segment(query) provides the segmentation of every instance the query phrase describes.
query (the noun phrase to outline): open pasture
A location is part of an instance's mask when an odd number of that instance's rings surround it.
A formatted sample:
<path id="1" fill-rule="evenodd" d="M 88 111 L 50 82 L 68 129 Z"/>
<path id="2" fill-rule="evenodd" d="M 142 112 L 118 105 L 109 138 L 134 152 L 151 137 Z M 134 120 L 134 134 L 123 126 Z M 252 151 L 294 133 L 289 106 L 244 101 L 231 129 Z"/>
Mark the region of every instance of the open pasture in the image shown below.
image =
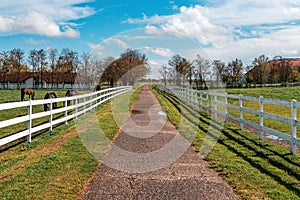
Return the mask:
<path id="1" fill-rule="evenodd" d="M 235 94 L 233 95 L 241 94 L 244 96 L 249 96 L 258 97 L 262 96 L 266 98 L 277 100 L 292 101 L 294 98 L 298 102 L 300 102 L 300 87 L 280 87 L 276 88 L 258 88 L 236 89 L 228 89 L 225 91 L 229 94 Z M 264 112 L 283 117 L 290 118 L 292 114 L 290 106 L 282 106 L 274 104 L 265 103 L 263 108 Z M 278 121 L 266 118 L 264 121 L 264 125 L 273 129 L 287 134 L 291 134 L 291 125 Z M 243 101 L 243 107 L 258 111 L 259 111 L 259 103 L 251 101 Z M 249 113 L 244 113 L 243 118 L 252 122 L 259 124 L 259 118 L 257 115 Z M 228 108 L 228 113 L 238 117 L 240 113 L 236 110 Z M 240 101 L 236 100 L 230 99 L 228 103 L 238 106 Z M 297 109 L 297 116 L 300 116 L 300 109 Z M 300 130 L 297 130 L 299 138 Z"/>
<path id="2" fill-rule="evenodd" d="M 226 89 L 226 92 L 229 94 L 241 94 L 245 96 L 252 96 L 257 97 L 262 96 L 265 98 L 269 98 L 281 100 L 285 100 L 289 101 L 293 99 L 300 101 L 300 87 L 298 86 L 294 87 L 278 87 L 270 88 L 272 87 L 266 88 L 252 88 L 232 89 Z"/>

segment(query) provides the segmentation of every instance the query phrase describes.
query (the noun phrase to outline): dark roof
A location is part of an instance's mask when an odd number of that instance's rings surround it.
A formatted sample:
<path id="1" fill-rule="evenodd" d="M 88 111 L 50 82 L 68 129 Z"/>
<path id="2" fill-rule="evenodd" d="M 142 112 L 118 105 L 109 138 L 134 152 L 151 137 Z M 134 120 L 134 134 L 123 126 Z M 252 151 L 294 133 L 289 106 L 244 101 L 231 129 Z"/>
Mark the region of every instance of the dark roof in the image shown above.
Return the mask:
<path id="1" fill-rule="evenodd" d="M 290 65 L 294 67 L 299 67 L 300 65 L 300 58 L 284 58 L 280 59 L 276 60 L 276 59 L 269 61 L 270 64 L 274 63 L 283 62 L 289 62 Z"/>
<path id="2" fill-rule="evenodd" d="M 19 73 L 15 72 L 11 72 L 3 73 L 4 72 L 0 73 L 0 82 L 10 82 L 14 83 L 18 82 L 18 78 L 19 80 L 19 82 L 25 82 L 27 79 L 32 78 L 36 78 L 40 76 L 40 73 L 35 72 L 23 72 Z M 58 73 L 44 72 L 42 75 L 42 79 L 45 81 L 49 83 L 53 82 L 57 82 L 74 83 L 77 75 L 76 73 Z"/>

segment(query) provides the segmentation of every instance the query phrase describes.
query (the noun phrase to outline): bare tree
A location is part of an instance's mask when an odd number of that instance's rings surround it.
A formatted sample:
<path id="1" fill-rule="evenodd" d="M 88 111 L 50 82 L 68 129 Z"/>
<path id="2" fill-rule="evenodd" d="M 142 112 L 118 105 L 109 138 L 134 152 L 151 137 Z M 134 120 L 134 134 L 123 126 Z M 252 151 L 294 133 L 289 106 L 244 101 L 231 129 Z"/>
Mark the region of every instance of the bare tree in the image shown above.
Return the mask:
<path id="1" fill-rule="evenodd" d="M 176 79 L 175 81 L 177 85 L 181 85 L 181 79 L 182 73 L 180 72 L 180 68 L 178 66 L 180 62 L 180 60 L 183 58 L 179 55 L 174 55 L 171 60 L 169 60 L 168 64 L 172 67 L 173 67 L 175 74 Z"/>
<path id="2" fill-rule="evenodd" d="M 39 72 L 39 84 L 42 88 L 44 87 L 43 84 L 44 78 L 43 80 L 43 75 L 47 69 L 47 63 L 46 58 L 47 60 L 46 51 L 43 49 L 41 49 L 37 51 L 38 66 Z"/>
<path id="3" fill-rule="evenodd" d="M 34 50 L 30 50 L 30 52 L 28 56 L 27 61 L 31 66 L 33 74 L 33 87 L 35 88 L 38 81 L 37 79 L 36 81 L 35 74 L 36 72 L 37 74 L 38 66 L 37 51 L 38 50 L 32 49 Z"/>
<path id="4" fill-rule="evenodd" d="M 181 85 L 184 80 L 185 79 L 191 77 L 191 68 L 192 68 L 191 64 L 187 59 L 182 57 L 179 55 L 174 55 L 170 61 L 169 59 L 169 65 L 175 69 L 176 75 L 176 83 L 179 85 Z"/>
<path id="5" fill-rule="evenodd" d="M 196 56 L 198 57 L 194 60 L 194 64 L 195 68 L 194 70 L 195 80 L 197 87 L 200 87 L 200 89 L 207 88 L 207 86 L 206 81 L 208 77 L 207 77 L 209 73 L 210 64 L 208 60 L 203 57 L 202 57 L 199 55 Z"/>
<path id="6" fill-rule="evenodd" d="M 3 85 L 3 88 L 5 88 L 8 81 L 7 78 L 6 73 L 9 72 L 9 52 L 5 51 L 2 51 L 4 52 L 0 53 L 0 58 L 1 74 L 1 80 L 0 80 Z"/>
<path id="7" fill-rule="evenodd" d="M 9 62 L 12 68 L 12 71 L 17 73 L 17 78 L 16 76 L 17 84 L 17 88 L 20 89 L 21 73 L 27 70 L 26 66 L 22 64 L 24 57 L 24 51 L 20 49 L 14 49 L 9 52 Z"/>
<path id="8" fill-rule="evenodd" d="M 169 71 L 167 67 L 168 66 L 163 65 L 161 69 L 159 69 L 159 73 L 160 73 L 163 79 L 165 87 L 167 84 L 167 79 L 168 71 Z"/>
<path id="9" fill-rule="evenodd" d="M 237 83 L 242 78 L 243 72 L 243 64 L 241 60 L 236 58 L 233 62 L 232 60 L 232 63 L 231 63 L 233 67 L 233 74 L 234 82 Z"/>
<path id="10" fill-rule="evenodd" d="M 216 79 L 216 83 L 217 87 L 219 86 L 221 81 L 223 82 L 227 82 L 225 80 L 226 72 L 225 67 L 226 67 L 225 63 L 220 60 L 214 60 L 213 63 L 214 70 L 213 70 L 215 73 Z"/>
<path id="11" fill-rule="evenodd" d="M 49 48 L 48 53 L 49 66 L 51 70 L 51 87 L 53 88 L 55 80 L 54 82 L 54 80 L 55 66 L 56 68 L 57 56 L 58 52 L 57 49 L 50 49 Z"/>
<path id="12" fill-rule="evenodd" d="M 65 73 L 76 73 L 79 67 L 79 63 L 78 53 L 67 48 L 64 48 L 61 52 L 59 58 L 60 56 L 60 61 L 62 65 L 62 71 Z"/>

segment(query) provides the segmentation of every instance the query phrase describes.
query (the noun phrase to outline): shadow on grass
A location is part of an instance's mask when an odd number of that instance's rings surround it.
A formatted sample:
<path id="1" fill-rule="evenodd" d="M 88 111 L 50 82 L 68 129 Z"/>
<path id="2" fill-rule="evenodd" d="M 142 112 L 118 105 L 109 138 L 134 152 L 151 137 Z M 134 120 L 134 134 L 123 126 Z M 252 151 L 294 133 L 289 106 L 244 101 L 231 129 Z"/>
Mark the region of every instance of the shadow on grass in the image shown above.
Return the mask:
<path id="1" fill-rule="evenodd" d="M 1 153 L 9 149 L 17 146 L 27 141 L 27 136 L 25 136 L 16 140 L 1 146 L 0 147 L 0 153 Z M 49 132 L 49 128 L 45 128 L 45 129 L 38 131 L 34 133 L 32 133 L 31 138 L 32 140 L 41 135 L 46 133 L 51 134 L 51 132 Z M 47 119 L 46 121 L 42 121 L 34 125 L 34 127 L 39 126 L 50 122 Z M 52 118 L 53 122 L 54 121 L 56 120 L 64 117 L 64 113 Z M 64 125 L 64 122 L 62 122 L 58 124 L 52 126 L 52 129 L 54 129 L 63 125 Z M 19 132 L 27 130 L 27 128 L 25 129 L 19 130 L 16 132 L 9 135 L 13 135 Z M 69 111 L 68 114 L 68 115 L 73 114 L 73 111 Z M 71 120 L 67 121 L 70 122 Z"/>
<path id="2" fill-rule="evenodd" d="M 300 196 L 300 184 L 293 181 L 285 181 L 289 178 L 300 181 L 300 176 L 299 172 L 300 164 L 289 157 L 293 155 L 286 150 L 283 150 L 283 154 L 275 150 L 280 146 L 276 144 L 271 144 L 265 143 L 258 139 L 254 133 L 247 133 L 230 127 L 228 122 L 222 132 L 223 137 L 218 139 L 218 143 L 222 145 L 255 168 L 289 190 Z M 198 115 L 194 115 L 195 109 L 188 105 L 182 103 L 174 96 L 164 92 L 158 91 L 159 94 L 164 96 L 181 114 L 185 118 L 194 125 L 198 127 L 199 129 L 214 138 L 214 135 L 210 133 L 205 129 L 203 125 L 210 126 L 217 130 L 216 124 L 210 124 L 211 119 L 208 115 L 201 113 Z M 258 158 L 264 161 L 264 163 L 257 162 L 253 157 Z M 283 174 L 273 173 L 278 170 L 278 169 L 283 171 Z M 189 116 L 183 113 L 183 109 L 189 113 Z M 272 170 L 272 168 L 277 168 L 277 170 Z M 253 136 L 249 136 L 249 134 L 253 134 Z M 252 156 L 248 156 L 250 152 Z M 230 143 L 225 142 L 230 140 Z M 285 148 L 282 146 L 281 150 Z M 180 107 L 177 105 L 181 105 Z"/>

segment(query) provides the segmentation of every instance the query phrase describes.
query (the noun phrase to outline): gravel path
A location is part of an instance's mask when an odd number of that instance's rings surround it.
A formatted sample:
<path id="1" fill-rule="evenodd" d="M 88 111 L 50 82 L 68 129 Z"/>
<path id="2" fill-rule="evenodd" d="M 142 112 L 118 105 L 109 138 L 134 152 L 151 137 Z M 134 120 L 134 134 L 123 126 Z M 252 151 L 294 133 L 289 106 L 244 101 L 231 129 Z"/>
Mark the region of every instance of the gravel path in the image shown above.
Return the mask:
<path id="1" fill-rule="evenodd" d="M 119 134 L 115 139 L 89 185 L 82 199 L 187 199 L 239 199 L 233 193 L 231 188 L 221 178 L 217 176 L 216 172 L 209 168 L 207 164 L 190 146 L 177 132 L 175 128 L 168 122 L 165 116 L 161 115 L 161 108 L 158 101 L 146 85 L 134 106 L 132 114 L 125 122 L 121 128 Z"/>

